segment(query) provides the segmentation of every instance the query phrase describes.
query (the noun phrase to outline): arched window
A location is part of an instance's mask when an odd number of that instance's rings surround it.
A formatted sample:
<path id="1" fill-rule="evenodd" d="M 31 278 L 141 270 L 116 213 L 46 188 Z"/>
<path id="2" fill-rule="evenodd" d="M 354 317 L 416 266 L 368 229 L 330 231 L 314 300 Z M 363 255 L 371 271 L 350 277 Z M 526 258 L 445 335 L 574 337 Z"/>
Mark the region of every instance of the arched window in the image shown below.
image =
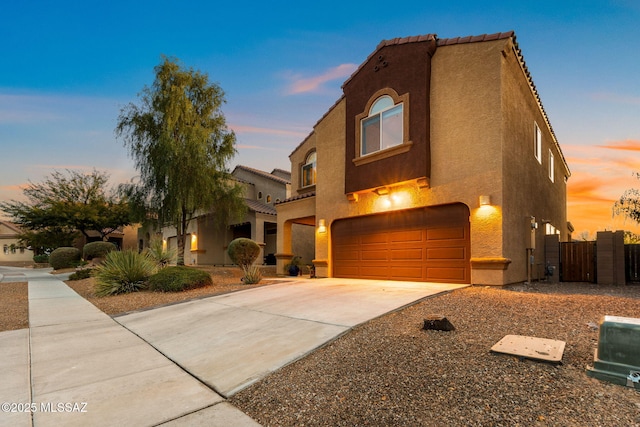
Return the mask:
<path id="1" fill-rule="evenodd" d="M 267 203 L 271 203 L 271 195 L 267 195 L 266 200 Z"/>
<path id="2" fill-rule="evenodd" d="M 262 199 L 263 195 L 261 191 L 259 192 L 258 193 L 257 197 L 260 201 Z"/>
<path id="3" fill-rule="evenodd" d="M 316 153 L 317 152 L 313 151 L 306 156 L 305 163 L 302 167 L 301 173 L 302 177 L 302 187 L 306 187 L 308 186 L 315 185 L 316 181 Z"/>
<path id="4" fill-rule="evenodd" d="M 395 104 L 392 98 L 387 95 L 383 95 L 372 104 L 368 116 L 361 120 L 361 128 L 360 155 L 362 156 L 402 144 L 403 142 L 403 103 Z"/>

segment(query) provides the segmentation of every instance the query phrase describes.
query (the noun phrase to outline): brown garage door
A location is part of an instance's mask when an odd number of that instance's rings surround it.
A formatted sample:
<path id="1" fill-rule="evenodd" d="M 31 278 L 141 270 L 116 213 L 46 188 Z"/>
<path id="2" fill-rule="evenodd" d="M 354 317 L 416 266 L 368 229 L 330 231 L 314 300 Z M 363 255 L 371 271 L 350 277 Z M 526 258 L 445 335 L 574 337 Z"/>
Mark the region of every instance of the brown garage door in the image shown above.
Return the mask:
<path id="1" fill-rule="evenodd" d="M 463 283 L 470 283 L 470 243 L 469 210 L 465 205 L 455 204 L 445 206 L 421 208 L 352 218 L 334 221 L 331 228 L 332 236 L 333 270 L 334 277 Z"/>

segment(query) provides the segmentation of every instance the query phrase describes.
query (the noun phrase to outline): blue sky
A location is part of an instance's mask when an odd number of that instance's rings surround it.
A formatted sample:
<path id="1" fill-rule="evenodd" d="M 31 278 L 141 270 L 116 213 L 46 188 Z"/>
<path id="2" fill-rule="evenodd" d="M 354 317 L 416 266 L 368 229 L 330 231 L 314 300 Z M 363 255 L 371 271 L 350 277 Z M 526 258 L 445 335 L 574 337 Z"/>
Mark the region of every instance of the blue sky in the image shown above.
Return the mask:
<path id="1" fill-rule="evenodd" d="M 311 3 L 273 2 L 156 1 L 25 1 L 0 4 L 0 38 L 3 46 L 0 57 L 0 200 L 19 199 L 26 181 L 38 182 L 55 170 L 104 170 L 111 175 L 113 184 L 131 179 L 136 173 L 121 141 L 115 140 L 114 130 L 121 107 L 136 100 L 141 88 L 154 82 L 153 67 L 159 63 L 162 54 L 178 58 L 186 66 L 205 72 L 225 90 L 227 102 L 223 109 L 230 127 L 237 133 L 238 154 L 229 167 L 241 164 L 269 171 L 275 168 L 289 169 L 288 155 L 341 95 L 341 84 L 383 39 L 432 33 L 444 38 L 513 30 L 572 172 L 569 182 L 569 217 L 578 232 L 633 227 L 611 216 L 611 204 L 626 189 L 640 184 L 631 174 L 640 169 L 640 0 L 589 1 L 428 2 L 411 0 L 396 4 L 374 0 L 363 2 L 328 1 Z"/>

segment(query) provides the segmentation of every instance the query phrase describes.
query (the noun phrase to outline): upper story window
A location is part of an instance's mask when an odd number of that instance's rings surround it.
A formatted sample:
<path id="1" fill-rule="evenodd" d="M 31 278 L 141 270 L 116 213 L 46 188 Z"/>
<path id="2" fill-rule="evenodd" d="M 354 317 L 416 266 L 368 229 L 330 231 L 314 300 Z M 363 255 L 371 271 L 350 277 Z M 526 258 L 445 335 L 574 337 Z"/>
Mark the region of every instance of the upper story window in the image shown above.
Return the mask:
<path id="1" fill-rule="evenodd" d="M 555 176 L 554 171 L 555 167 L 554 160 L 554 156 L 551 150 L 549 150 L 549 178 L 553 183 L 555 180 Z"/>
<path id="2" fill-rule="evenodd" d="M 542 164 L 542 137 L 541 130 L 537 124 L 536 122 L 535 124 L 534 147 L 534 155 L 540 164 Z"/>
<path id="3" fill-rule="evenodd" d="M 392 98 L 388 95 L 384 95 L 377 99 L 370 108 L 368 116 L 361 121 L 361 130 L 360 153 L 361 156 L 367 155 L 382 150 L 399 145 L 403 143 L 403 103 L 395 104 Z"/>
<path id="4" fill-rule="evenodd" d="M 312 186 L 316 184 L 316 161 L 317 155 L 315 151 L 309 153 L 306 158 L 301 170 L 302 182 L 302 187 Z"/>

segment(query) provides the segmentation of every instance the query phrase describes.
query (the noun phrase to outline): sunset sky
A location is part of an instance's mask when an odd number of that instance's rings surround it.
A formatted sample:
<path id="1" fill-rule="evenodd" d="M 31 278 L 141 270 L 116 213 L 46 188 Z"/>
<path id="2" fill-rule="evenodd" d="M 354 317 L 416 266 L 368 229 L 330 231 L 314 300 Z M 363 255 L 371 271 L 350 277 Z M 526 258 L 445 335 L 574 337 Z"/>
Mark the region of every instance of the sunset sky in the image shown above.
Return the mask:
<path id="1" fill-rule="evenodd" d="M 277 2 L 145 1 L 112 0 L 107 2 L 25 0 L 0 4 L 0 187 L 0 200 L 19 199 L 27 181 L 38 182 L 55 170 L 108 171 L 114 184 L 130 180 L 136 173 L 121 141 L 115 140 L 114 130 L 121 107 L 136 100 L 141 88 L 154 82 L 153 67 L 159 63 L 162 54 L 179 59 L 183 65 L 205 72 L 225 90 L 227 102 L 223 109 L 230 127 L 237 133 L 238 154 L 229 167 L 240 164 L 268 171 L 275 168 L 290 169 L 288 156 L 341 94 L 341 85 L 383 39 L 433 33 L 444 38 L 513 30 L 572 173 L 568 186 L 568 219 L 575 227 L 574 237 L 600 230 L 625 229 L 640 232 L 632 222 L 611 216 L 613 203 L 626 189 L 640 186 L 633 173 L 640 172 L 640 2 L 636 0 L 445 2 L 405 1 L 401 3 L 370 1 Z"/>

